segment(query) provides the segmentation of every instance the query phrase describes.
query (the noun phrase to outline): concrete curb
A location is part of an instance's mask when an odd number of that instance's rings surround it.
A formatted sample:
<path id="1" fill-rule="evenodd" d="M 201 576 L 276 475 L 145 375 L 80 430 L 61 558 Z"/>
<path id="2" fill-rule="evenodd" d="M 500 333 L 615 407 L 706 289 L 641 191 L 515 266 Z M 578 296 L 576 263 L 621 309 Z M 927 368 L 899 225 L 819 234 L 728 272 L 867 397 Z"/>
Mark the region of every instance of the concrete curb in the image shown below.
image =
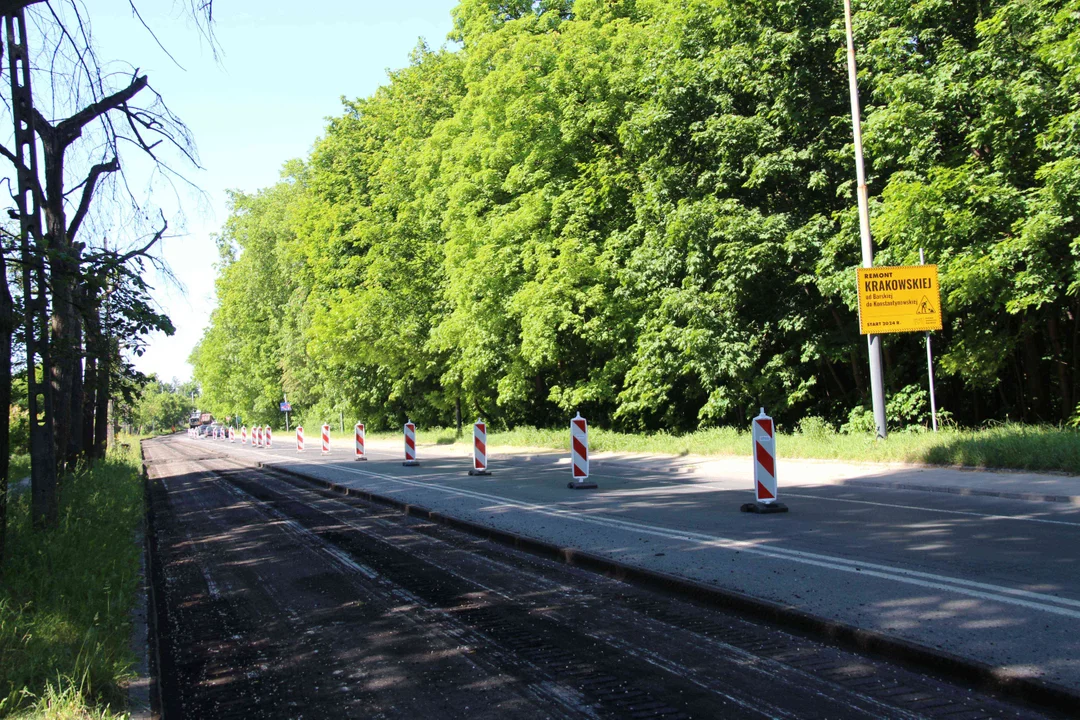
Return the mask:
<path id="1" fill-rule="evenodd" d="M 994 666 L 916 643 L 811 614 L 797 608 L 656 571 L 640 568 L 572 547 L 565 547 L 447 515 L 365 490 L 350 487 L 300 472 L 259 461 L 258 467 L 291 476 L 335 492 L 369 502 L 399 509 L 405 514 L 431 521 L 507 546 L 605 575 L 614 579 L 678 595 L 689 599 L 729 610 L 826 641 L 848 650 L 870 654 L 1028 703 L 1068 714 L 1074 713 L 1080 702 L 1080 692 L 1057 684 L 1033 678 L 1011 676 Z"/>

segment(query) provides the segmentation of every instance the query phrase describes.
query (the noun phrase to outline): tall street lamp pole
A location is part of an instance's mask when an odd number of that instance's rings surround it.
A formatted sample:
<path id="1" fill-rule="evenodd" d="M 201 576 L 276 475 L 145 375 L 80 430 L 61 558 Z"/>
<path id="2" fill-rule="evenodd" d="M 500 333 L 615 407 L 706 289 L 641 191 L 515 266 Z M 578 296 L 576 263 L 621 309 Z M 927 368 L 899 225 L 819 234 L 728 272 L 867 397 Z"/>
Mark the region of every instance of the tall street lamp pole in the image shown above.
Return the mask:
<path id="1" fill-rule="evenodd" d="M 858 186 L 857 191 L 863 268 L 873 267 L 873 250 L 869 219 L 868 202 L 868 192 L 866 184 L 863 158 L 859 100 L 857 82 L 857 75 L 852 24 L 851 0 L 844 0 L 849 83 L 857 179 Z M 872 400 L 877 436 L 884 439 L 887 435 L 883 373 L 882 368 L 881 336 L 872 334 L 867 336 L 869 352 Z"/>

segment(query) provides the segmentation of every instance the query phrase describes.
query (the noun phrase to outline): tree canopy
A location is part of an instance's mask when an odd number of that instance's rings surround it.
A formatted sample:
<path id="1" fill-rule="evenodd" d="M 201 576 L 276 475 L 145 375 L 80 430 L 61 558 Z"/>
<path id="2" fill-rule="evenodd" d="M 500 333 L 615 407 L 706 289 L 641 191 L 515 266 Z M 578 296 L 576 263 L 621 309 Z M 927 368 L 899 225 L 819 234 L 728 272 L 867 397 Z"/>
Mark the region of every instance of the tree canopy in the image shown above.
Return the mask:
<path id="1" fill-rule="evenodd" d="M 864 340 L 858 333 L 855 278 L 859 247 L 841 4 L 836 0 L 551 0 L 512 2 L 461 0 L 448 48 L 417 47 L 409 62 L 370 97 L 346 102 L 307 158 L 288 163 L 278 184 L 253 194 L 236 193 L 219 244 L 218 307 L 191 360 L 211 410 L 271 421 L 283 392 L 315 423 L 342 412 L 376 425 L 414 421 L 447 424 L 458 408 L 500 425 L 561 423 L 576 411 L 608 427 L 682 431 L 705 425 L 743 424 L 763 405 L 784 423 L 812 414 L 859 428 L 870 405 Z M 945 328 L 935 335 L 940 404 L 962 424 L 1002 418 L 1059 422 L 1074 414 L 1080 342 L 1080 62 L 1080 0 L 860 0 L 854 18 L 877 265 L 916 264 L 921 247 L 940 270 Z M 927 418 L 923 336 L 889 335 L 884 340 L 890 422 L 919 424 Z"/>

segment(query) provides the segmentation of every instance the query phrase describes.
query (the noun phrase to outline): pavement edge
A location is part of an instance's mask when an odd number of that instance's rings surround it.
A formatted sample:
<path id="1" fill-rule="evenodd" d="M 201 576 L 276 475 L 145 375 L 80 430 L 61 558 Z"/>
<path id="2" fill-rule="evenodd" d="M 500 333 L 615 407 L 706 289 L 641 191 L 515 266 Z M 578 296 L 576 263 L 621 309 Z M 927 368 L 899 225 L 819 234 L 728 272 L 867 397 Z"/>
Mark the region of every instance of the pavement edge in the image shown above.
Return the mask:
<path id="1" fill-rule="evenodd" d="M 1080 703 L 1080 691 L 1035 678 L 1011 676 L 994 666 L 927 646 L 808 613 L 797 608 L 660 572 L 637 567 L 581 550 L 493 528 L 368 491 L 343 485 L 295 470 L 260 461 L 257 467 L 291 476 L 343 495 L 399 509 L 405 514 L 441 524 L 498 543 L 598 573 L 619 580 L 667 592 L 739 613 L 828 641 L 845 649 L 871 654 L 953 680 L 976 685 L 981 689 L 1070 715 Z"/>

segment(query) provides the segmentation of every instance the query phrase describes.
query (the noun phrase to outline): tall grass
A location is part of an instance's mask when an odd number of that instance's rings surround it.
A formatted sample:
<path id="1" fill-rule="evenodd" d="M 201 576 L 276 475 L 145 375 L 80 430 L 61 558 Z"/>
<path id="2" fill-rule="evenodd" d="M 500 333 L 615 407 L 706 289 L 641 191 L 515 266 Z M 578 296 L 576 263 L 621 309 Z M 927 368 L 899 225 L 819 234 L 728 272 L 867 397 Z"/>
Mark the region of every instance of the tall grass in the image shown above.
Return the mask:
<path id="1" fill-rule="evenodd" d="M 58 528 L 44 531 L 31 528 L 28 490 L 15 490 L 9 505 L 9 527 L 0 594 L 0 717 L 67 718 L 112 717 L 125 706 L 122 684 L 132 664 L 130 612 L 136 598 L 140 548 L 134 539 L 144 511 L 137 443 L 134 448 L 99 462 L 92 471 L 79 473 L 63 482 Z M 18 472 L 11 472 L 13 481 L 22 477 Z"/>
<path id="2" fill-rule="evenodd" d="M 885 463 L 904 463 L 1063 472 L 1080 475 L 1080 433 L 1076 429 L 1008 423 L 977 430 L 944 429 L 939 432 L 892 432 L 883 442 L 866 433 L 841 433 L 820 427 L 812 427 L 808 432 L 778 433 L 777 450 L 783 457 Z M 595 452 L 608 451 L 634 453 L 713 456 L 750 454 L 750 432 L 731 428 L 716 428 L 678 435 L 663 432 L 647 433 L 621 433 L 593 427 L 589 432 L 590 448 Z M 511 430 L 488 432 L 489 447 L 526 447 L 569 451 L 569 428 L 552 429 L 519 427 Z M 470 426 L 465 426 L 465 436 L 458 437 L 455 428 L 417 428 L 417 440 L 419 445 L 445 445 L 469 441 Z M 379 432 L 367 433 L 369 439 L 401 439 L 401 432 Z M 334 432 L 335 442 L 351 442 L 351 435 Z"/>

